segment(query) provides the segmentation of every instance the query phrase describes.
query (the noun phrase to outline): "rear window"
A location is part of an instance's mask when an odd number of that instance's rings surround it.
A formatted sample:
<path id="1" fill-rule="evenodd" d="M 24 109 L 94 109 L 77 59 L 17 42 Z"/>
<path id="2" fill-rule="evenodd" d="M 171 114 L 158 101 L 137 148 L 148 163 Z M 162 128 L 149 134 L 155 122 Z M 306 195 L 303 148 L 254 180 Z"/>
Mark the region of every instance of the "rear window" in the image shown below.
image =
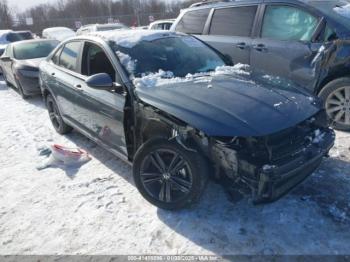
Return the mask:
<path id="1" fill-rule="evenodd" d="M 6 38 L 7 41 L 10 42 L 15 42 L 25 40 L 33 39 L 33 36 L 29 33 L 24 32 L 22 33 L 9 33 Z"/>
<path id="2" fill-rule="evenodd" d="M 15 45 L 13 49 L 14 57 L 19 60 L 31 59 L 40 58 L 48 56 L 51 52 L 58 44 L 59 43 L 55 41 L 51 41 L 49 42 L 45 42 L 25 43 Z"/>
<path id="3" fill-rule="evenodd" d="M 177 31 L 189 34 L 202 34 L 206 22 L 210 11 L 210 9 L 200 9 L 202 10 L 190 11 L 186 13 L 185 13 L 179 22 L 176 28 L 176 32 Z"/>
<path id="4" fill-rule="evenodd" d="M 243 7 L 238 7 L 218 9 L 214 13 L 210 30 L 210 34 L 213 35 L 236 36 L 247 37 L 251 35 L 257 9 L 257 6 L 247 6 Z"/>
<path id="5" fill-rule="evenodd" d="M 81 42 L 70 42 L 65 45 L 60 56 L 59 63 L 60 66 L 72 71 L 77 71 L 77 61 L 78 57 L 82 44 Z"/>

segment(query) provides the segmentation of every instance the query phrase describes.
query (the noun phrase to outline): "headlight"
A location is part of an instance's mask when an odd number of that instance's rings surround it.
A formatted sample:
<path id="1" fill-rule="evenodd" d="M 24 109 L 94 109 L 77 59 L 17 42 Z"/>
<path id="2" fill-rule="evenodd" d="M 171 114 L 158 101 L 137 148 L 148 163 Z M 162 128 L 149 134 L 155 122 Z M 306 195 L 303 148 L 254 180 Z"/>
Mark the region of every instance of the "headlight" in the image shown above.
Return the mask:
<path id="1" fill-rule="evenodd" d="M 39 71 L 22 70 L 19 70 L 19 73 L 23 76 L 31 78 L 38 78 L 39 76 Z"/>

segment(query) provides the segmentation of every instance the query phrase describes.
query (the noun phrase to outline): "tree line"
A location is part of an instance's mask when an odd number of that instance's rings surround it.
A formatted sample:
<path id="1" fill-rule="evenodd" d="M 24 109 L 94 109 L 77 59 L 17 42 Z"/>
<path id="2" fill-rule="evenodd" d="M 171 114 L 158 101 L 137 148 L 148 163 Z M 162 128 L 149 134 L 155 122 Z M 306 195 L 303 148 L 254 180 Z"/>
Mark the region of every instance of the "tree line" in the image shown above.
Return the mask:
<path id="1" fill-rule="evenodd" d="M 121 0 L 117 1 L 109 0 L 58 0 L 57 2 L 38 5 L 20 13 L 16 13 L 12 12 L 8 4 L 7 0 L 0 0 L 0 29 L 31 30 L 39 34 L 44 28 L 54 26 L 64 26 L 73 28 L 80 24 L 106 23 L 109 21 L 119 21 L 129 26 L 136 26 L 147 25 L 153 18 L 156 19 L 176 18 L 182 8 L 185 8 L 200 0 L 171 1 L 167 0 Z M 31 18 L 33 23 L 31 25 Z"/>

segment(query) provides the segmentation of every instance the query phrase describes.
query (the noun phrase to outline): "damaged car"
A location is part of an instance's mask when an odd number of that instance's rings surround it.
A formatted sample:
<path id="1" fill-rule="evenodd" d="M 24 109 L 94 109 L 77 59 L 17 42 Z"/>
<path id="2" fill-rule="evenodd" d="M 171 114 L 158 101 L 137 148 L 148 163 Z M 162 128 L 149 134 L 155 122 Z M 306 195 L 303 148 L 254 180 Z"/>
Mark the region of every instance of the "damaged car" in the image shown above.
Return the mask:
<path id="1" fill-rule="evenodd" d="M 332 121 L 332 125 L 339 130 L 350 130 L 350 44 L 350 1 L 342 0 L 269 0 L 220 1 L 210 0 L 196 3 L 182 12 L 171 29 L 176 31 L 191 34 L 211 45 L 222 53 L 230 56 L 235 63 L 249 64 L 255 70 L 262 70 L 268 74 L 275 75 L 290 79 L 299 85 L 307 88 L 311 93 L 320 97 L 323 101 L 328 115 Z"/>
<path id="2" fill-rule="evenodd" d="M 241 64 L 232 65 L 230 59 L 194 37 L 180 33 L 144 30 L 103 32 L 64 41 L 40 66 L 40 84 L 52 124 L 58 133 L 65 134 L 75 129 L 124 160 L 133 164 L 133 175 L 136 186 L 145 199 L 159 208 L 171 210 L 185 208 L 198 201 L 210 177 L 226 180 L 233 186 L 249 189 L 254 203 L 275 201 L 314 172 L 334 144 L 335 134 L 329 127 L 327 115 L 318 98 L 312 97 L 304 90 L 283 79 L 258 74 Z"/>

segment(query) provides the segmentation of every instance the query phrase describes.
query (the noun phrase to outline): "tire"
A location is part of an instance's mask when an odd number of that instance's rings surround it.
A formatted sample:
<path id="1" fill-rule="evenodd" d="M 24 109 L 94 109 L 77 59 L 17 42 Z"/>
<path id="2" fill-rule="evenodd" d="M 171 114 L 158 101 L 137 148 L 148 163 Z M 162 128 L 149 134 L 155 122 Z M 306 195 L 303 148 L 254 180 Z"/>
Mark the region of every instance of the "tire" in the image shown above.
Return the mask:
<path id="1" fill-rule="evenodd" d="M 49 94 L 46 98 L 46 104 L 49 114 L 50 119 L 57 133 L 61 134 L 62 135 L 69 133 L 73 130 L 73 128 L 66 124 L 63 120 L 60 112 L 56 102 L 52 96 L 52 95 Z"/>
<path id="2" fill-rule="evenodd" d="M 170 141 L 163 138 L 157 138 L 150 140 L 143 145 L 141 147 L 136 154 L 133 165 L 133 176 L 137 188 L 144 198 L 152 204 L 162 209 L 171 210 L 177 210 L 189 207 L 198 202 L 203 192 L 208 180 L 208 172 L 207 163 L 200 153 L 189 151 L 175 141 Z M 159 161 L 158 155 L 160 158 L 163 162 Z"/>
<path id="3" fill-rule="evenodd" d="M 350 78 L 344 77 L 345 78 L 340 78 L 330 82 L 323 88 L 319 94 L 319 96 L 324 102 L 324 106 L 330 119 L 332 120 L 333 124 L 332 124 L 335 129 L 345 131 L 350 131 Z"/>

